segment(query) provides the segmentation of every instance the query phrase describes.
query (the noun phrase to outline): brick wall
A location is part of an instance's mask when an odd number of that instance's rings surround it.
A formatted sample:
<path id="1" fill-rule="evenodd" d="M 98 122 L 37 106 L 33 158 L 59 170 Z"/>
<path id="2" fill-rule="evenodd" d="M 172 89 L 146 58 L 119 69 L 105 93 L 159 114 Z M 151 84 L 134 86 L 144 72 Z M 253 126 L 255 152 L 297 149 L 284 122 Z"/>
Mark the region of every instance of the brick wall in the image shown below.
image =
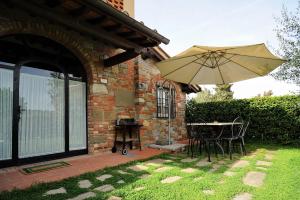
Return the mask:
<path id="1" fill-rule="evenodd" d="M 122 11 L 124 10 L 124 4 L 123 0 L 106 0 L 106 2 L 114 7 L 119 10 Z"/>
<path id="2" fill-rule="evenodd" d="M 142 141 L 144 145 L 155 142 L 161 138 L 166 138 L 167 132 L 167 120 L 156 119 L 156 82 L 161 80 L 158 69 L 154 66 L 155 60 L 151 59 L 144 60 L 139 57 L 115 66 L 107 68 L 103 68 L 103 58 L 116 54 L 117 50 L 98 42 L 96 42 L 75 32 L 66 30 L 65 28 L 58 25 L 52 24 L 37 18 L 32 18 L 26 15 L 17 17 L 16 15 L 10 16 L 13 12 L 4 9 L 0 14 L 0 37 L 11 34 L 24 33 L 40 35 L 60 43 L 76 55 L 82 63 L 87 72 L 88 78 L 88 138 L 89 152 L 109 151 L 113 144 L 114 130 L 114 123 L 117 118 L 132 117 L 136 118 L 144 125 L 142 129 Z M 175 140 L 185 137 L 184 114 L 185 94 L 181 93 L 180 87 L 176 85 L 177 118 L 172 121 L 172 135 Z M 136 88 L 137 83 L 144 83 L 146 88 Z"/>

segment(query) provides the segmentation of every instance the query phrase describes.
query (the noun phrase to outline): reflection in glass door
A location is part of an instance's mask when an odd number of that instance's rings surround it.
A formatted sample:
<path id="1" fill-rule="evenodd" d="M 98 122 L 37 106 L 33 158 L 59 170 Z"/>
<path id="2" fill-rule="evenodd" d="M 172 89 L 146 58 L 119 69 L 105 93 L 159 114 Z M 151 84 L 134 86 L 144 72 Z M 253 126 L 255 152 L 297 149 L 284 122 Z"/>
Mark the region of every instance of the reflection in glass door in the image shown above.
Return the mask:
<path id="1" fill-rule="evenodd" d="M 13 107 L 13 71 L 8 69 L 4 69 L 0 68 L 0 160 L 7 160 L 12 158 L 12 127 Z"/>
<path id="2" fill-rule="evenodd" d="M 18 154 L 19 158 L 23 158 L 65 152 L 65 141 L 64 137 L 65 125 L 64 121 L 65 105 L 64 79 L 61 73 L 29 67 L 21 67 L 19 91 L 20 117 L 18 133 L 18 140 L 19 150 Z"/>

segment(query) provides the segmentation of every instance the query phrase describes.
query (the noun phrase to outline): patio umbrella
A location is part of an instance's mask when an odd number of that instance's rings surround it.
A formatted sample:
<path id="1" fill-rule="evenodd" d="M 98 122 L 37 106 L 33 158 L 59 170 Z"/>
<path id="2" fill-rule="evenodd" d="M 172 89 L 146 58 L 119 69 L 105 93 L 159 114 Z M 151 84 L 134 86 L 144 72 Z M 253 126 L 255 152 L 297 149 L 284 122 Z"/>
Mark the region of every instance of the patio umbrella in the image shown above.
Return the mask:
<path id="1" fill-rule="evenodd" d="M 163 78 L 164 78 L 178 82 L 189 84 L 226 84 L 248 79 L 266 75 L 286 61 L 272 54 L 263 43 L 259 44 L 244 46 L 218 47 L 198 46 L 194 46 L 179 54 L 178 55 L 158 63 L 157 66 L 161 72 Z"/>

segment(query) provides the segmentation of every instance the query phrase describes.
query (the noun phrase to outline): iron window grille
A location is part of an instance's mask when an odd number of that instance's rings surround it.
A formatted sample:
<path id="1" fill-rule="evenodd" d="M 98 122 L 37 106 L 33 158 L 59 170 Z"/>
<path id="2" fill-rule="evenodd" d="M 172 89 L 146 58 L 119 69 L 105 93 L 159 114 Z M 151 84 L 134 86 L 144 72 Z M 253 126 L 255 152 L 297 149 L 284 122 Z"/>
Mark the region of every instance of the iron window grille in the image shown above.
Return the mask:
<path id="1" fill-rule="evenodd" d="M 157 94 L 157 118 L 169 118 L 169 98 L 171 98 L 170 107 L 171 105 L 170 115 L 173 120 L 176 116 L 176 93 L 175 88 L 169 87 L 163 87 L 159 85 L 157 85 L 157 90 L 156 88 Z M 170 91 L 170 96 L 169 94 Z"/>

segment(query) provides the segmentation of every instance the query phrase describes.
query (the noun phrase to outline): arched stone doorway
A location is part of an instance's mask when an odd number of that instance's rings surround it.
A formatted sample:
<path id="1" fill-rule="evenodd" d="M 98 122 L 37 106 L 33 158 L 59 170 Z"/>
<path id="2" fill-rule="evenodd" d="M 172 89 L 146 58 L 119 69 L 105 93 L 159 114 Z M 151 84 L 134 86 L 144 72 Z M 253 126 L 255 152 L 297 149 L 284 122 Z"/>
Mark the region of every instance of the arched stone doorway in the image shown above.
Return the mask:
<path id="1" fill-rule="evenodd" d="M 87 75 L 83 66 L 77 57 L 62 45 L 50 39 L 40 36 L 29 34 L 14 34 L 0 37 L 0 93 L 1 98 L 0 107 L 0 163 L 7 164 L 16 164 L 80 154 L 87 152 Z"/>

